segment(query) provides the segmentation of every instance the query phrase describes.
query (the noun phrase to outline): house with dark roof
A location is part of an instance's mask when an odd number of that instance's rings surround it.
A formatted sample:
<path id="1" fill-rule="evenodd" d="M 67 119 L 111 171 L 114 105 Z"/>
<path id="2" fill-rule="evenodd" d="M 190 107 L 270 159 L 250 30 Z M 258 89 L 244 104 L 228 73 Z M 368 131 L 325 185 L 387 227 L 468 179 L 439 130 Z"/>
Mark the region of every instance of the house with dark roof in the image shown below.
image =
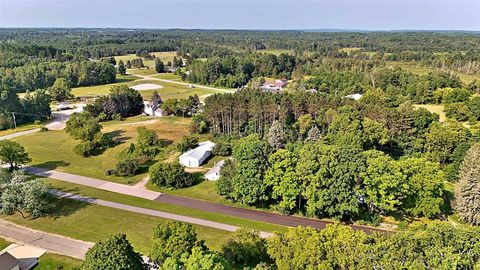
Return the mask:
<path id="1" fill-rule="evenodd" d="M 20 261 L 18 260 L 8 252 L 2 252 L 4 253 L 0 254 L 0 270 L 20 270 Z"/>

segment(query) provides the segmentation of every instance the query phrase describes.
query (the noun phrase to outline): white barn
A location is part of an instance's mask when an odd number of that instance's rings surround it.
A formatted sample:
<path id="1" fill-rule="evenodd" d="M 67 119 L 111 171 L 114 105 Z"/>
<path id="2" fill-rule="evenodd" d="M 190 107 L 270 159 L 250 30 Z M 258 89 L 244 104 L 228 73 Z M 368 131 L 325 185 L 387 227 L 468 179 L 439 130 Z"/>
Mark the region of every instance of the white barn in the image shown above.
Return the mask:
<path id="1" fill-rule="evenodd" d="M 220 174 L 222 166 L 223 166 L 225 161 L 223 160 L 222 160 L 217 163 L 205 174 L 205 178 L 210 181 L 216 181 L 220 178 Z"/>
<path id="2" fill-rule="evenodd" d="M 205 160 L 211 155 L 212 150 L 215 145 L 216 144 L 210 141 L 206 141 L 204 142 L 199 143 L 199 146 L 184 153 L 179 157 L 179 163 L 184 166 L 187 167 L 191 167 L 195 168 L 200 167 Z"/>

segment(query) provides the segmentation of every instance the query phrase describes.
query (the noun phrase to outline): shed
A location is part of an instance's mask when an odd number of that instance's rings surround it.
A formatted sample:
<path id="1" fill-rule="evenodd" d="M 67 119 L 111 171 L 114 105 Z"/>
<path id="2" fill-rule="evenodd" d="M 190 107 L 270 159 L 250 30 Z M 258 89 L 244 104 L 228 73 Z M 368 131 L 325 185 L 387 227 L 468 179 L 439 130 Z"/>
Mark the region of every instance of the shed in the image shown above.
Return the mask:
<path id="1" fill-rule="evenodd" d="M 215 145 L 212 141 L 207 141 L 199 143 L 198 147 L 197 147 L 186 152 L 182 154 L 179 158 L 179 160 L 180 164 L 186 167 L 191 167 L 195 168 L 200 167 L 203 163 L 211 154 L 212 150 Z"/>
<path id="2" fill-rule="evenodd" d="M 225 160 L 222 160 L 217 163 L 205 174 L 205 178 L 210 181 L 216 181 L 220 178 L 221 172 L 221 168 L 223 167 Z"/>

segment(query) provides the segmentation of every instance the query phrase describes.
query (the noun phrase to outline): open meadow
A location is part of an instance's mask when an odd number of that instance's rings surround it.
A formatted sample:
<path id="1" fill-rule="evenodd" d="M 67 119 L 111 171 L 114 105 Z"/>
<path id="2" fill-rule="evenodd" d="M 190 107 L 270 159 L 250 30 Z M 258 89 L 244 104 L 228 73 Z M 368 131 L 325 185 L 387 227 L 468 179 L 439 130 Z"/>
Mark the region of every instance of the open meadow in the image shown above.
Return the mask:
<path id="1" fill-rule="evenodd" d="M 387 66 L 399 66 L 406 70 L 419 75 L 424 75 L 430 73 L 428 72 L 442 71 L 442 69 L 436 69 L 429 67 L 421 66 L 418 64 L 414 62 L 387 62 Z M 452 71 L 452 73 L 458 75 L 461 80 L 463 83 L 468 84 L 474 81 L 475 80 L 480 81 L 480 75 L 472 75 L 463 73 L 456 71 Z"/>
<path id="2" fill-rule="evenodd" d="M 151 55 L 155 55 L 155 57 L 161 60 L 165 65 L 169 62 L 173 61 L 173 57 L 177 56 L 175 51 L 168 51 L 166 52 L 153 52 L 149 54 Z M 125 63 L 129 60 L 134 60 L 132 59 L 141 58 L 133 54 L 129 54 L 125 55 L 117 56 L 114 57 L 117 62 L 117 63 L 121 60 Z M 154 66 L 155 68 L 155 60 L 153 59 L 151 60 L 143 60 L 144 65 L 147 66 L 154 71 L 155 71 Z"/>
<path id="3" fill-rule="evenodd" d="M 103 132 L 109 134 L 113 135 L 122 142 L 118 145 L 109 149 L 100 155 L 85 158 L 78 155 L 73 152 L 73 148 L 78 142 L 74 140 L 67 134 L 63 130 L 43 132 L 26 135 L 15 139 L 19 143 L 24 147 L 32 159 L 32 165 L 66 172 L 125 184 L 138 182 L 146 176 L 146 168 L 141 174 L 131 177 L 123 177 L 109 176 L 105 175 L 106 171 L 114 168 L 118 160 L 118 155 L 133 142 L 135 142 L 137 135 L 137 126 L 143 126 L 155 130 L 160 139 L 169 145 L 178 142 L 188 131 L 190 120 L 186 118 L 170 117 L 157 118 L 152 121 L 146 117 L 139 116 L 128 119 L 124 121 L 114 121 L 103 123 Z M 170 149 L 167 145 L 166 152 Z"/>
<path id="4" fill-rule="evenodd" d="M 139 80 L 131 81 L 124 83 L 117 83 L 97 86 L 83 87 L 73 88 L 72 93 L 77 97 L 93 97 L 101 95 L 105 95 L 109 93 L 112 86 L 116 85 L 120 85 L 124 84 L 130 87 L 143 84 L 156 84 L 160 86 L 157 90 L 163 100 L 171 99 L 175 98 L 179 99 L 182 98 L 186 98 L 190 96 L 197 95 L 202 99 L 211 94 L 218 93 L 223 90 L 214 91 L 216 90 L 210 89 L 197 87 L 193 88 L 188 87 L 187 85 L 167 82 L 156 80 L 150 80 Z M 142 90 L 138 92 L 143 96 L 145 100 L 149 100 L 151 97 L 154 90 Z"/>

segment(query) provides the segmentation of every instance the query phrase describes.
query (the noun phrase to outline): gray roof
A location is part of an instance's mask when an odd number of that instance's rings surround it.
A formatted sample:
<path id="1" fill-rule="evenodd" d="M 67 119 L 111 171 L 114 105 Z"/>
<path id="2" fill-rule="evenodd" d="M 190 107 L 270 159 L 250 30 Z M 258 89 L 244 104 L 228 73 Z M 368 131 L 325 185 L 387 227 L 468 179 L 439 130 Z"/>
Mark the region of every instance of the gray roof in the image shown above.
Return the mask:
<path id="1" fill-rule="evenodd" d="M 0 254 L 0 270 L 10 270 L 19 264 L 19 261 L 13 256 L 9 253 L 7 252 L 3 252 L 5 253 Z"/>

